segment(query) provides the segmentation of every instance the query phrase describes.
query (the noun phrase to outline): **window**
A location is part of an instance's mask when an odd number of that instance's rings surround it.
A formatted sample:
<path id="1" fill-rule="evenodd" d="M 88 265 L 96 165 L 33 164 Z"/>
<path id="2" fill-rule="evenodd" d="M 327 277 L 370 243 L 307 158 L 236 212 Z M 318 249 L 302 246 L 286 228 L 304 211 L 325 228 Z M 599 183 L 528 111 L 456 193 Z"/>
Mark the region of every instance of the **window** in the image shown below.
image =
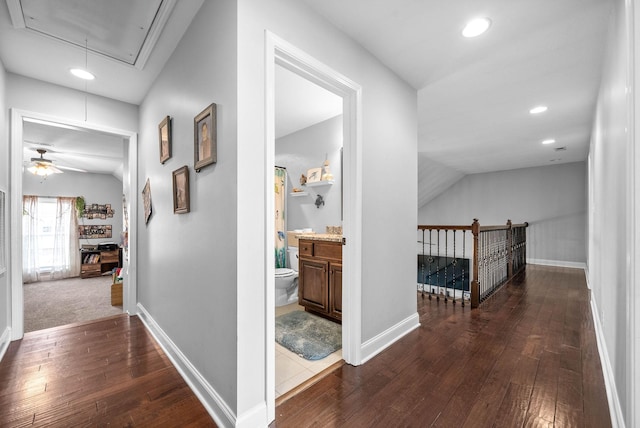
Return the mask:
<path id="1" fill-rule="evenodd" d="M 23 211 L 23 281 L 30 282 L 41 280 L 40 275 L 46 273 L 56 279 L 79 275 L 77 221 L 75 209 L 75 198 L 63 198 L 24 196 Z"/>

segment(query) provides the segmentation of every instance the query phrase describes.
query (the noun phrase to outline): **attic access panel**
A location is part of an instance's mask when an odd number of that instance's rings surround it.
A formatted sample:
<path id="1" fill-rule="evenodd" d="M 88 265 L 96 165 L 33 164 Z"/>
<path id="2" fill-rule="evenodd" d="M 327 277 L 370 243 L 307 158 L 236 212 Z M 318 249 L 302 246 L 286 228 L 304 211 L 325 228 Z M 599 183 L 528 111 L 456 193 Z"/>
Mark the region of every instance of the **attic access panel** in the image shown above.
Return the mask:
<path id="1" fill-rule="evenodd" d="M 149 50 L 154 46 L 146 47 L 144 42 L 153 39 L 150 34 L 157 16 L 161 16 L 161 8 L 165 0 L 146 0 L 142 2 L 127 0 L 8 0 L 13 3 L 19 3 L 24 21 L 24 27 L 47 36 L 84 48 L 86 39 L 89 51 L 91 51 L 134 66 L 145 48 Z M 12 13 L 12 20 L 17 28 L 15 20 Z"/>

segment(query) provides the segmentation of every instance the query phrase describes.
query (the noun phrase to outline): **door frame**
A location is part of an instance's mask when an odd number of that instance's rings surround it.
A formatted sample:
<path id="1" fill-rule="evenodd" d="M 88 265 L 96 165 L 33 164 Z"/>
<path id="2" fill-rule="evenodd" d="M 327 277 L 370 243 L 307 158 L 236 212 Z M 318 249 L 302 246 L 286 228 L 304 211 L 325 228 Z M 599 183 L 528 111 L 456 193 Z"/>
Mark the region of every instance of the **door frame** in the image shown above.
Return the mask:
<path id="1" fill-rule="evenodd" d="M 341 97 L 343 101 L 343 210 L 343 225 L 345 244 L 343 248 L 343 278 L 342 351 L 345 362 L 352 365 L 361 365 L 361 350 L 362 226 L 362 87 L 271 32 L 266 30 L 265 95 L 265 205 L 266 213 L 274 213 L 273 191 L 274 185 L 273 169 L 275 162 L 275 68 L 277 64 Z M 274 266 L 274 224 L 272 215 L 267 214 L 266 235 L 265 241 L 267 298 L 265 311 L 266 319 L 266 392 L 268 416 L 272 421 L 275 417 L 275 312 L 274 295 L 275 291 Z"/>
<path id="2" fill-rule="evenodd" d="M 128 205 L 129 223 L 129 256 L 127 264 L 123 261 L 125 280 L 123 292 L 123 311 L 132 314 L 136 314 L 137 290 L 136 278 L 137 214 L 137 139 L 137 133 L 130 131 L 109 127 L 97 124 L 57 117 L 45 114 L 12 108 L 10 112 L 10 216 L 10 222 L 11 226 L 9 231 L 10 251 L 10 265 L 11 327 L 11 340 L 17 340 L 22 338 L 24 334 L 24 301 L 22 271 L 22 216 L 23 182 L 22 178 L 23 170 L 23 118 L 29 118 L 72 126 L 122 137 L 127 147 L 125 163 L 128 167 L 124 169 L 123 180 L 123 190 L 128 189 L 129 195 L 125 194 Z"/>

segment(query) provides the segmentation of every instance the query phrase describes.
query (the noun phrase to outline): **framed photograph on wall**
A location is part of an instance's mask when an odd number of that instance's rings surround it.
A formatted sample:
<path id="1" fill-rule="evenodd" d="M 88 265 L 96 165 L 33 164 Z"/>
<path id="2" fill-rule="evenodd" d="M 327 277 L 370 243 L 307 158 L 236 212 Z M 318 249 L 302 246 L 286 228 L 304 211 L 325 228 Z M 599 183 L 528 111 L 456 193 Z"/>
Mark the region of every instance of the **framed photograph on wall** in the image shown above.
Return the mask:
<path id="1" fill-rule="evenodd" d="M 167 160 L 171 158 L 172 147 L 171 134 L 171 118 L 168 116 L 166 116 L 159 125 L 159 143 L 160 161 L 163 165 Z"/>
<path id="2" fill-rule="evenodd" d="M 178 214 L 187 213 L 190 211 L 189 179 L 189 172 L 188 167 L 186 165 L 174 171 L 173 172 L 173 201 L 174 213 Z"/>
<path id="3" fill-rule="evenodd" d="M 214 102 L 195 117 L 194 122 L 194 168 L 197 173 L 204 167 L 217 162 L 217 132 L 216 113 L 217 107 Z"/>
<path id="4" fill-rule="evenodd" d="M 144 214 L 145 224 L 147 224 L 152 213 L 151 195 L 150 186 L 150 182 L 148 178 L 142 192 L 143 198 Z"/>
<path id="5" fill-rule="evenodd" d="M 311 183 L 318 182 L 321 180 L 322 170 L 322 168 L 312 168 L 307 170 L 307 183 Z"/>

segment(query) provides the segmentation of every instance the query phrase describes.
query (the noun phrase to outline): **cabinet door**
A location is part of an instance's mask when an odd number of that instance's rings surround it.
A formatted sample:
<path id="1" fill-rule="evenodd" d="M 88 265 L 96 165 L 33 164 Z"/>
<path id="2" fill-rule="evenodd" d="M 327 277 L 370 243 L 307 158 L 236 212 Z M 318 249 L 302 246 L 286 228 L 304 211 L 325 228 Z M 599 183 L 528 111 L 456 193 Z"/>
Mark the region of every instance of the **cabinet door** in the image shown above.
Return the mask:
<path id="1" fill-rule="evenodd" d="M 328 262 L 311 260 L 300 258 L 299 263 L 299 288 L 298 292 L 299 298 L 299 304 L 314 310 L 324 312 L 328 312 Z"/>
<path id="2" fill-rule="evenodd" d="M 329 315 L 341 321 L 342 311 L 342 265 L 340 264 L 331 263 L 330 266 L 329 289 L 330 294 L 329 295 L 330 308 Z"/>

